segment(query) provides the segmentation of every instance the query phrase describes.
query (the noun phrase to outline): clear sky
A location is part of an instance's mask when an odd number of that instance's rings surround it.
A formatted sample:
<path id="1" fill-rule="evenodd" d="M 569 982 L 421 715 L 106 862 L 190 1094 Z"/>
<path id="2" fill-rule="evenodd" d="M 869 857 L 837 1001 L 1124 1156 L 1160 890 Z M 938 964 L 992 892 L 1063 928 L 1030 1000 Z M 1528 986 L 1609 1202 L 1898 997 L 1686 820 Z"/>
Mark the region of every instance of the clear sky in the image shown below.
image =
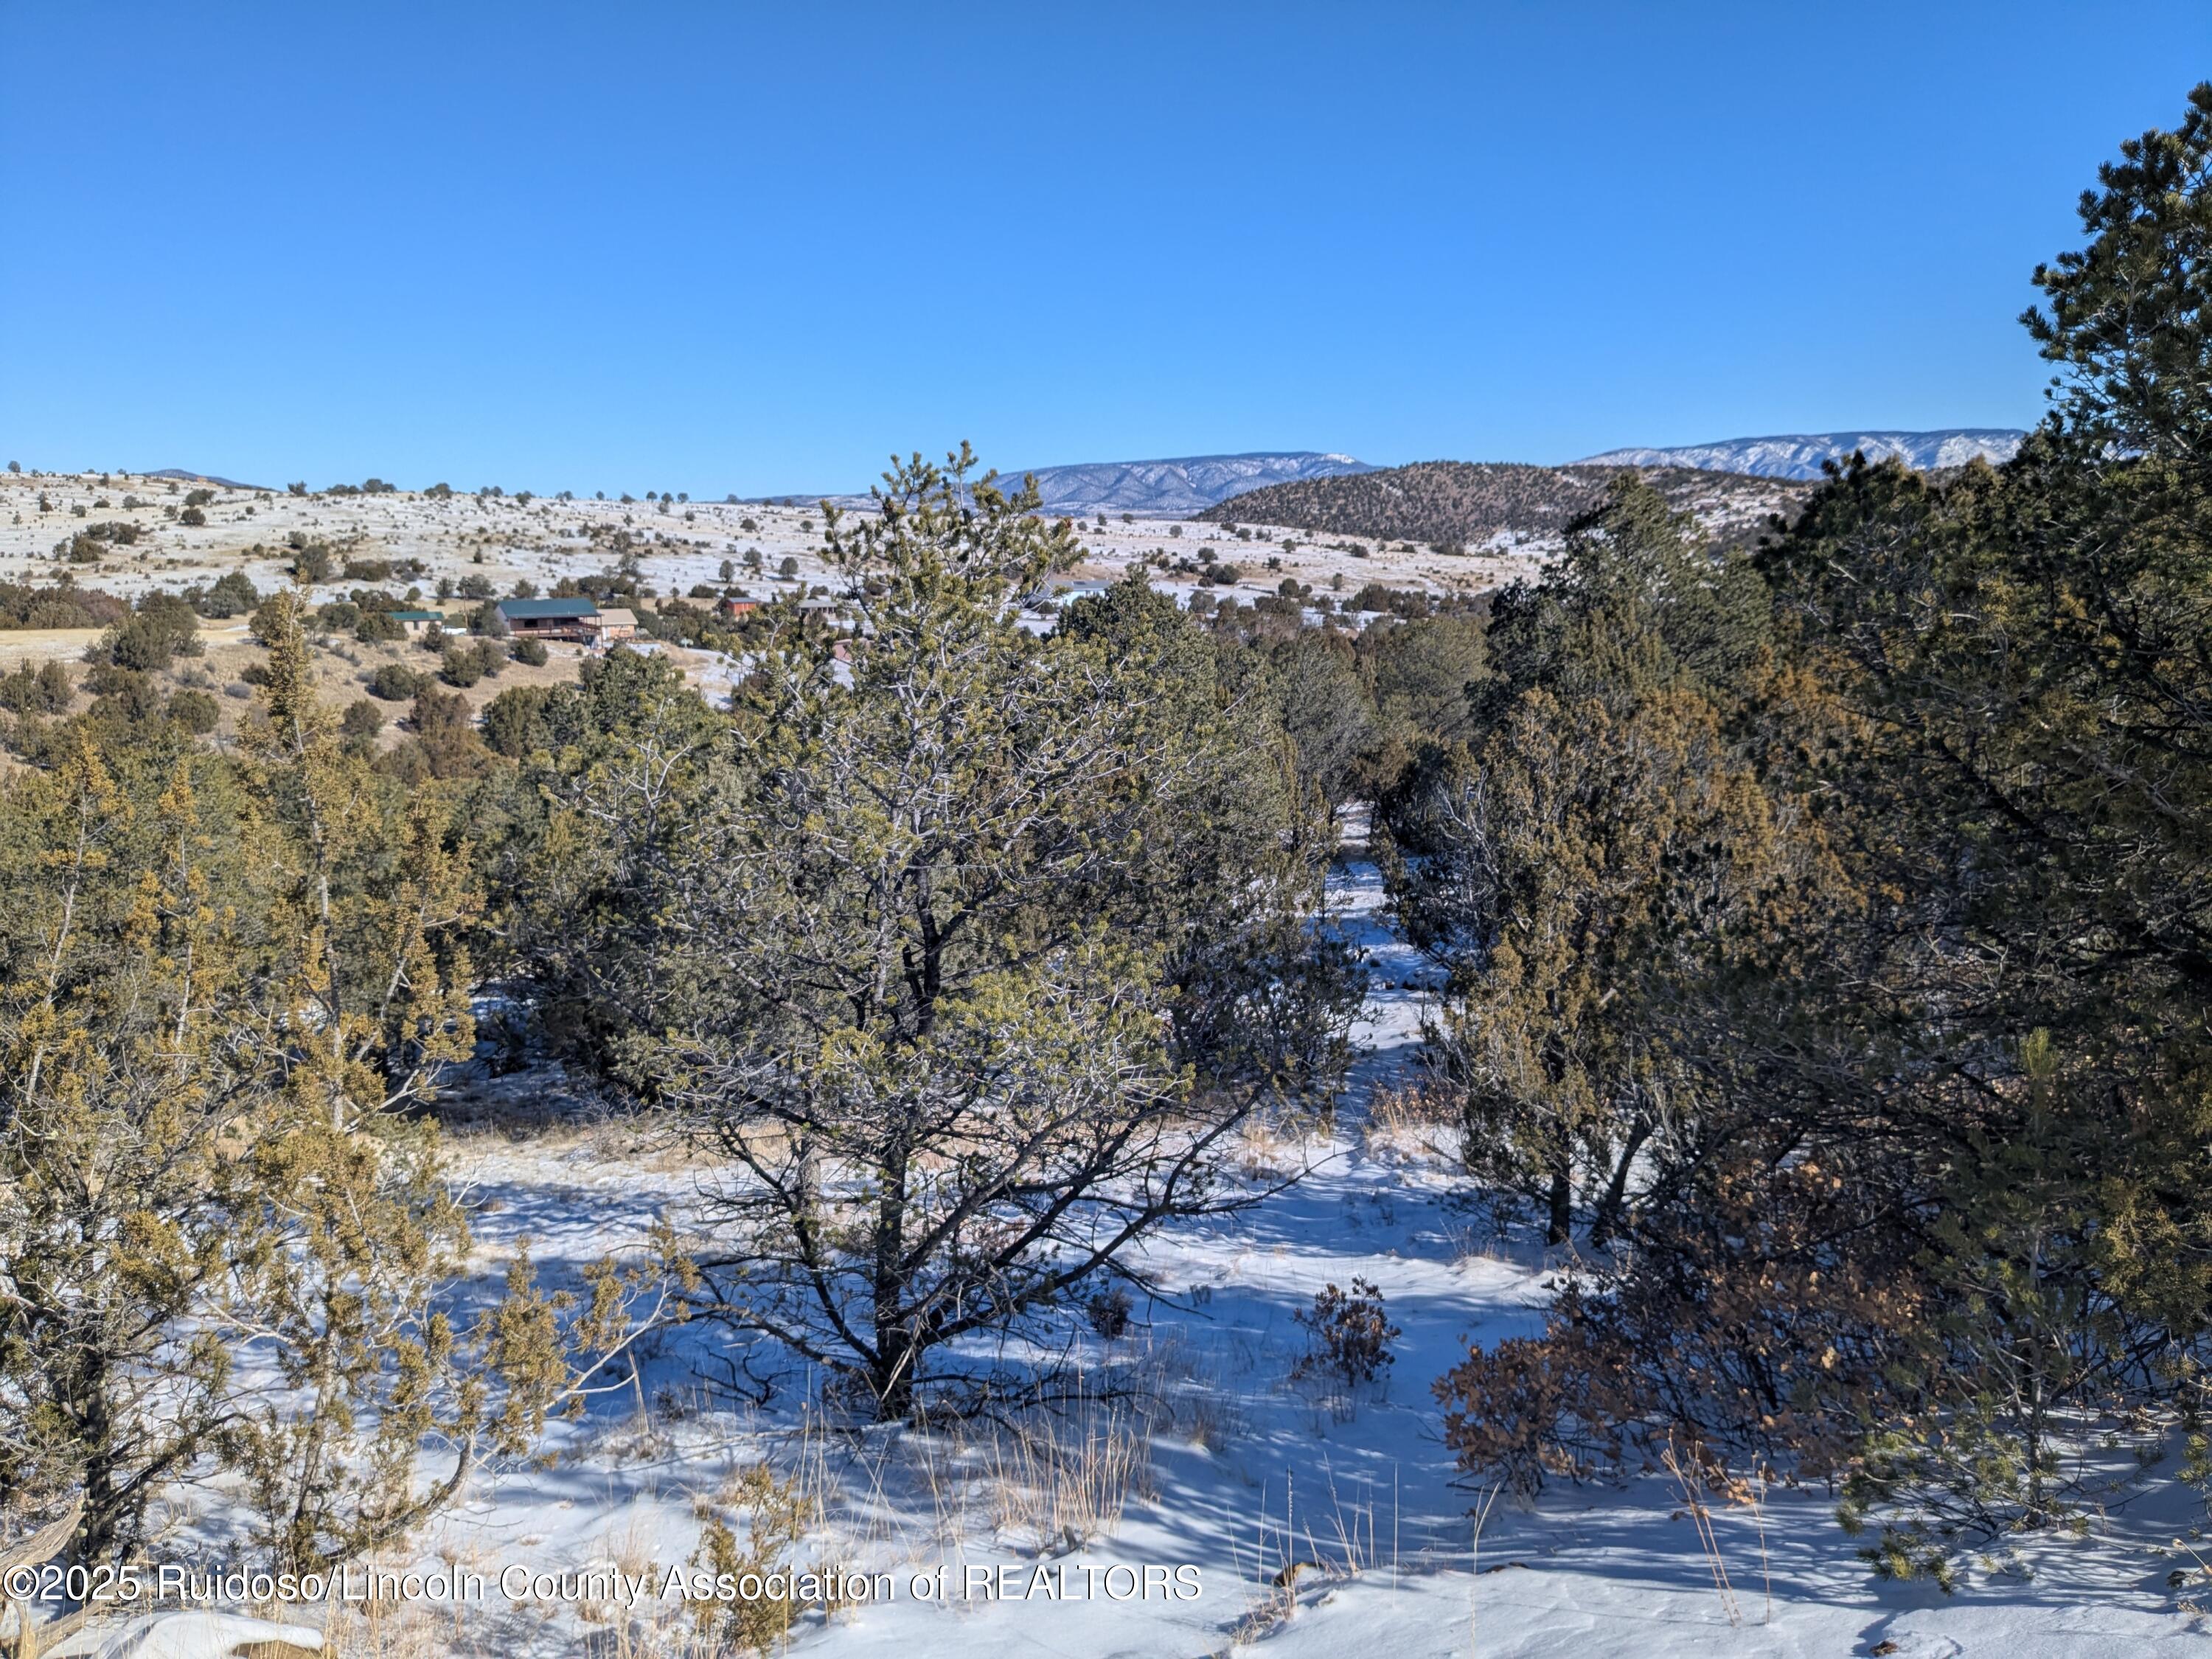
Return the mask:
<path id="1" fill-rule="evenodd" d="M 0 0 L 0 456 L 40 468 L 185 466 L 243 478 L 756 494 L 861 486 L 893 448 L 939 451 L 965 436 L 1000 465 L 1283 448 L 1340 449 L 1381 464 L 1424 459 L 1565 460 L 1609 447 L 1839 428 L 2031 424 L 2045 372 L 2016 323 L 2033 263 L 2078 241 L 2072 204 L 2123 137 L 2178 121 L 2187 87 L 2212 73 L 2212 4 L 2190 3 L 1528 4 L 1133 4 L 586 3 Z"/>

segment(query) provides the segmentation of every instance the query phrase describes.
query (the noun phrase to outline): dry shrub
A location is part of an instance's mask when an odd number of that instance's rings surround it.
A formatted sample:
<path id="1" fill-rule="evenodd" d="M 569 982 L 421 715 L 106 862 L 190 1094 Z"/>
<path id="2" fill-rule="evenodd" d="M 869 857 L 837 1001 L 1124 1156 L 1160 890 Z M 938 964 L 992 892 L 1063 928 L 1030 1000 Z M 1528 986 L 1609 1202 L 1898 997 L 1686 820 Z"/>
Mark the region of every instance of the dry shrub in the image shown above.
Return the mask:
<path id="1" fill-rule="evenodd" d="M 1294 1380 L 1323 1380 L 1334 1388 L 1339 1419 L 1349 1419 L 1359 1389 L 1380 1389 L 1395 1360 L 1388 1346 L 1403 1333 L 1388 1319 L 1380 1290 L 1364 1278 L 1354 1277 L 1348 1292 L 1330 1283 L 1315 1297 L 1311 1310 L 1299 1311 L 1293 1317 L 1307 1333 L 1308 1350 L 1291 1367 Z"/>
<path id="2" fill-rule="evenodd" d="M 1241 1126 L 1231 1157 L 1237 1174 L 1246 1182 L 1272 1185 L 1294 1179 L 1311 1168 L 1310 1139 L 1316 1133 L 1327 1134 L 1331 1120 L 1316 1114 L 1255 1113 Z"/>
<path id="3" fill-rule="evenodd" d="M 1711 1179 L 1698 1189 L 1698 1207 L 1646 1219 L 1633 1233 L 1634 1249 L 1610 1263 L 1582 1264 L 1564 1277 L 1540 1334 L 1478 1347 L 1434 1386 L 1445 1408 L 1445 1441 L 1465 1471 L 1498 1475 L 1517 1492 L 1534 1492 L 1551 1477 L 1583 1478 L 1602 1468 L 1658 1462 L 1662 1442 L 1711 1468 L 1736 1464 L 1778 1468 L 1793 1479 L 1823 1479 L 1847 1466 L 1864 1423 L 1910 1409 L 1896 1382 L 1929 1322 L 1925 1284 L 1901 1232 L 1876 1233 L 1858 1194 L 1812 1164 Z M 1840 1255 L 1833 1239 L 1869 1239 L 1864 1260 Z"/>
<path id="4" fill-rule="evenodd" d="M 1419 1078 L 1401 1085 L 1377 1084 L 1370 1092 L 1363 1134 L 1370 1156 L 1388 1152 L 1425 1156 L 1455 1166 L 1462 1161 L 1462 1103 L 1456 1091 L 1431 1078 Z"/>

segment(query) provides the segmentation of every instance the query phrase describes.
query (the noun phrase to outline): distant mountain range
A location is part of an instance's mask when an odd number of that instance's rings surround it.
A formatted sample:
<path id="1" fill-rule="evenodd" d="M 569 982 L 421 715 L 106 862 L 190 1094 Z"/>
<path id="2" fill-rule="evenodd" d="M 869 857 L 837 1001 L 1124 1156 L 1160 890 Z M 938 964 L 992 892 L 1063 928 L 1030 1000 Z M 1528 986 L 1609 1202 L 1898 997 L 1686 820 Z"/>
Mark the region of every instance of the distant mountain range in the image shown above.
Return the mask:
<path id="1" fill-rule="evenodd" d="M 1818 480 L 1822 461 L 1862 451 L 1871 459 L 1898 456 L 1923 470 L 1963 465 L 1978 455 L 1996 462 L 2010 459 L 2026 434 L 2012 428 L 1868 431 L 1749 437 L 1674 447 L 1624 447 L 1590 457 L 1565 469 L 1526 467 L 1517 464 L 1420 463 L 1387 470 L 1425 499 L 1410 520 L 1401 507 L 1387 509 L 1374 491 L 1320 492 L 1308 497 L 1298 488 L 1331 479 L 1378 475 L 1385 471 L 1339 452 L 1262 452 L 1002 470 L 1001 481 L 1016 487 L 1026 471 L 1036 478 L 1043 512 L 1053 515 L 1127 514 L 1147 519 L 1223 518 L 1212 509 L 1238 497 L 1232 519 L 1346 532 L 1409 535 L 1419 540 L 1549 528 L 1583 504 L 1593 476 L 1574 477 L 1575 470 L 1632 467 L 1741 475 L 1771 479 Z M 243 489 L 261 488 L 185 469 L 164 469 L 145 476 Z M 825 495 L 805 494 L 755 498 L 776 504 L 812 506 Z M 867 507 L 866 494 L 827 495 L 839 507 Z M 1389 529 L 1354 532 L 1346 516 Z M 1247 502 L 1257 492 L 1287 492 Z"/>
<path id="2" fill-rule="evenodd" d="M 1592 456 L 1577 465 L 1692 469 L 1804 480 L 1820 478 L 1822 461 L 1862 452 L 1871 461 L 1898 456 L 1914 469 L 1927 470 L 1962 465 L 1978 456 L 1996 464 L 2011 459 L 2027 434 L 2012 428 L 1954 428 L 1929 431 L 1863 431 L 1741 438 L 1676 447 L 1629 447 Z"/>
<path id="3" fill-rule="evenodd" d="M 1231 495 L 1277 483 L 1367 472 L 1376 469 L 1346 454 L 1316 452 L 1261 452 L 1246 453 L 1000 470 L 1001 484 L 1017 489 L 1025 473 L 1035 476 L 1044 514 L 1074 517 L 1103 514 L 1174 519 L 1188 518 Z M 867 495 L 832 495 L 825 498 L 840 507 L 866 508 L 871 502 Z M 812 505 L 820 496 L 781 495 L 761 498 L 775 504 Z"/>
<path id="4" fill-rule="evenodd" d="M 1026 472 L 1034 476 L 1046 512 L 1070 515 L 1126 513 L 1149 518 L 1181 518 L 1193 515 L 1231 496 L 1262 487 L 1295 481 L 1364 473 L 1376 469 L 1345 453 L 1288 451 L 1006 470 L 1006 478 L 1018 483 Z"/>

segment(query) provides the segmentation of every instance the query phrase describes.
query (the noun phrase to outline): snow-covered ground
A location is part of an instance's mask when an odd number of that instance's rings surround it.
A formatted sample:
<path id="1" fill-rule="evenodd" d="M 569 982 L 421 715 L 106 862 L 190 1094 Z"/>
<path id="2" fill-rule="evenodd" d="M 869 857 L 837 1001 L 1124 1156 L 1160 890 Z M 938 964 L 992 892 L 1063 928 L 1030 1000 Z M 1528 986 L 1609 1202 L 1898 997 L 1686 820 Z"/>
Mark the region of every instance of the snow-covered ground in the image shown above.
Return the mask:
<path id="1" fill-rule="evenodd" d="M 2170 1484 L 2072 1540 L 2038 1543 L 2012 1572 L 1973 1574 L 1958 1595 L 1877 1581 L 1833 1522 L 1826 1493 L 1772 1492 L 1761 1510 L 1715 1510 L 1716 1565 L 1675 1486 L 1660 1477 L 1551 1490 L 1531 1506 L 1494 1496 L 1453 1469 L 1429 1385 L 1474 1342 L 1536 1328 L 1549 1291 L 1540 1249 L 1498 1228 L 1437 1158 L 1375 1128 L 1364 1112 L 1368 1089 L 1403 1068 L 1417 1047 L 1427 969 L 1382 926 L 1376 871 L 1354 861 L 1332 882 L 1338 921 L 1366 949 L 1372 978 L 1354 1087 L 1331 1133 L 1303 1143 L 1255 1137 L 1244 1153 L 1252 1178 L 1309 1164 L 1306 1178 L 1250 1211 L 1157 1237 L 1145 1264 L 1171 1297 L 1146 1308 L 1109 1356 L 1147 1383 L 1151 1406 L 1100 1401 L 1070 1415 L 1060 1479 L 985 1433 L 824 1435 L 808 1416 L 803 1375 L 761 1405 L 735 1404 L 710 1373 L 722 1340 L 703 1326 L 676 1331 L 654 1349 L 636 1384 L 555 1430 L 547 1456 L 481 1476 L 461 1506 L 424 1534 L 409 1566 L 482 1574 L 484 1598 L 457 1608 L 428 1599 L 350 1651 L 535 1654 L 684 1652 L 684 1606 L 660 1589 L 697 1547 L 700 1503 L 714 1501 L 735 1471 L 763 1459 L 803 1480 L 821 1516 L 798 1558 L 892 1577 L 892 1598 L 800 1621 L 793 1651 L 926 1659 L 1021 1656 L 1202 1656 L 1243 1650 L 1295 1658 L 1634 1655 L 2002 1655 L 2008 1659 L 2201 1651 L 2209 1632 L 2166 1584 L 2203 1510 Z M 526 1237 L 540 1263 L 580 1262 L 635 1243 L 659 1212 L 682 1208 L 707 1172 L 641 1124 L 530 1125 L 519 1111 L 459 1141 L 488 1277 Z M 1292 1376 L 1304 1334 L 1292 1318 L 1325 1284 L 1376 1285 L 1401 1333 L 1387 1392 L 1338 1401 Z M 595 1583 L 529 1585 L 510 1598 L 499 1574 L 599 1573 Z M 617 1569 L 644 1587 L 628 1607 L 604 1582 Z M 544 1091 L 533 1076 L 509 1085 L 508 1108 Z"/>
<path id="2" fill-rule="evenodd" d="M 818 506 L 703 501 L 672 502 L 410 492 L 293 496 L 283 490 L 214 487 L 199 526 L 179 520 L 188 483 L 120 473 L 0 472 L 0 580 L 44 582 L 64 568 L 79 582 L 131 598 L 154 587 L 174 590 L 239 569 L 264 590 L 289 580 L 288 538 L 296 535 L 357 559 L 422 560 L 428 574 L 416 580 L 427 593 L 439 577 L 483 576 L 502 594 L 522 579 L 541 586 L 609 568 L 614 534 L 629 537 L 645 578 L 661 595 L 684 596 L 695 584 L 721 586 L 721 564 L 732 563 L 736 584 L 758 595 L 785 591 L 781 562 L 794 559 L 797 583 L 822 583 L 832 575 L 821 559 L 823 514 Z M 1370 581 L 1442 592 L 1485 591 L 1532 569 L 1558 543 L 1503 534 L 1462 556 L 1370 538 L 1325 536 L 1277 526 L 1246 526 L 1243 539 L 1217 524 L 1094 514 L 1077 526 L 1087 556 L 1074 576 L 1110 580 L 1133 562 L 1211 557 L 1238 568 L 1243 580 L 1215 591 L 1249 602 L 1288 577 L 1347 593 Z M 54 547 L 92 525 L 131 524 L 140 535 L 91 565 L 58 565 Z M 364 583 L 337 574 L 315 593 L 325 600 Z M 1158 574 L 1155 580 L 1189 591 L 1193 575 Z"/>

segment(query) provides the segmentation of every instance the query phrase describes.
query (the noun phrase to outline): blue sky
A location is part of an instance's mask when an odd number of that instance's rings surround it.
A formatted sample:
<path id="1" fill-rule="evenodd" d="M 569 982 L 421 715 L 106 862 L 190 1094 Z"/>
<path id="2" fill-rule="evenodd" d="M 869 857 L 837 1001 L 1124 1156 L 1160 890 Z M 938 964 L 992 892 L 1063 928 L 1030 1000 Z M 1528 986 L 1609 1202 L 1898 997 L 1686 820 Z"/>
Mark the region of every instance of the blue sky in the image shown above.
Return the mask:
<path id="1" fill-rule="evenodd" d="M 1609 447 L 1845 427 L 2030 424 L 2046 373 L 2016 323 L 2033 263 L 2078 241 L 2072 204 L 2123 137 L 2179 119 L 2187 87 L 2212 72 L 2212 6 L 2185 4 L 1657 5 L 922 4 L 193 4 L 0 0 L 0 449 L 31 467 L 194 467 L 242 478 L 758 494 L 865 484 L 892 449 L 940 450 L 964 437 L 1000 465 L 1279 448 L 1336 448 L 1383 464 L 1429 458 L 1560 461 Z"/>

